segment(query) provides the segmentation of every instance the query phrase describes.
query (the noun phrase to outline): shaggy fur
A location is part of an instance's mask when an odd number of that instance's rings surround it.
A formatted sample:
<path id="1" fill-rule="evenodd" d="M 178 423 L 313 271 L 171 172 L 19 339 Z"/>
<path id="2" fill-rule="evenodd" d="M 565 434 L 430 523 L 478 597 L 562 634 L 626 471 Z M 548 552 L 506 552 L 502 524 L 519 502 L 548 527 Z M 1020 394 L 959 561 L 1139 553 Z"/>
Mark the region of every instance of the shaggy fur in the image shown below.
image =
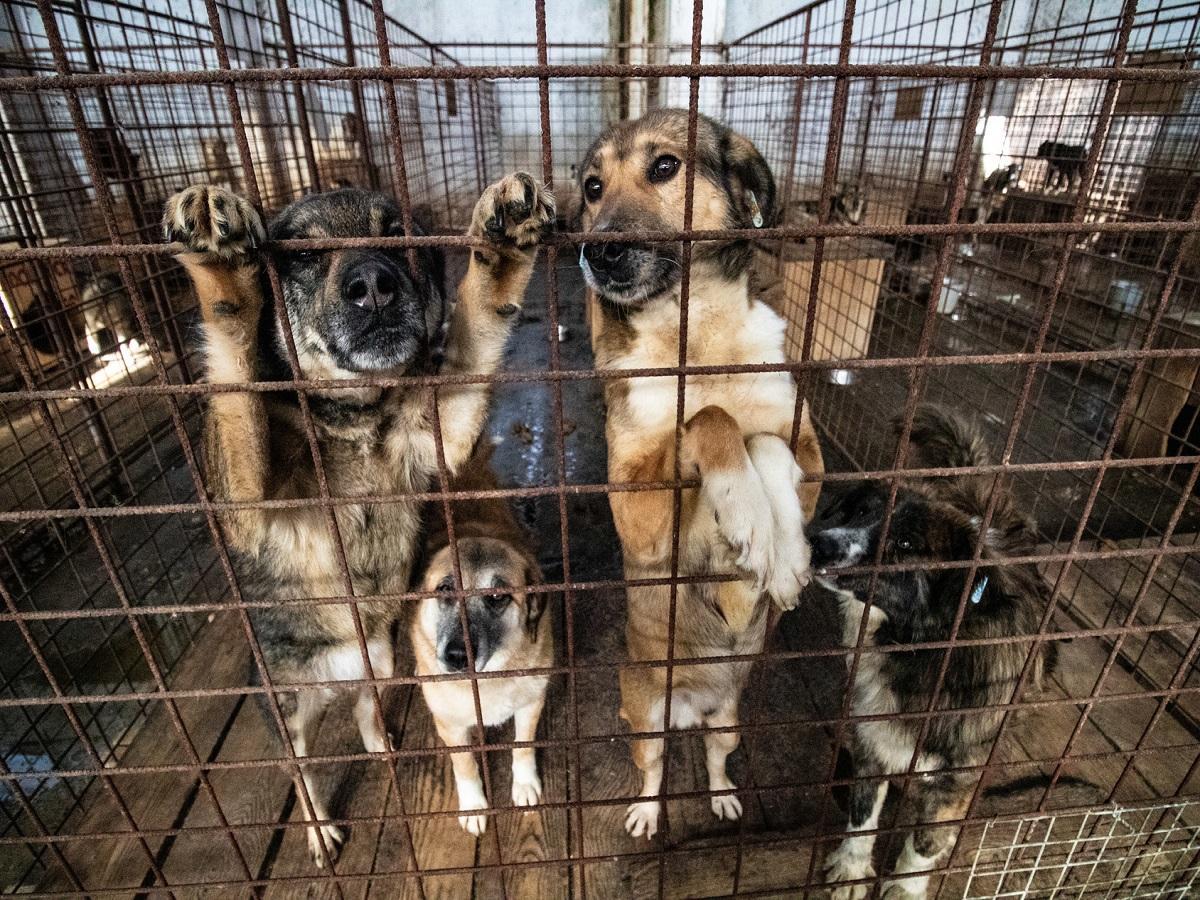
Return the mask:
<path id="1" fill-rule="evenodd" d="M 188 246 L 179 257 L 195 286 L 203 322 L 208 380 L 225 383 L 318 378 L 330 385 L 308 394 L 327 491 L 335 498 L 428 491 L 438 468 L 430 390 L 424 387 L 336 387 L 338 380 L 372 374 L 392 376 L 428 371 L 443 307 L 440 254 L 424 250 L 414 272 L 403 249 L 361 249 L 275 255 L 285 308 L 301 371 L 292 372 L 259 249 L 266 233 L 257 211 L 245 200 L 221 188 L 198 184 L 170 198 L 164 216 L 164 233 Z M 235 557 L 241 587 L 251 599 L 279 601 L 250 613 L 273 683 L 359 680 L 393 675 L 393 630 L 400 604 L 379 599 L 357 605 L 368 652 L 364 659 L 350 605 L 294 602 L 347 595 L 384 597 L 407 591 L 417 550 L 421 504 L 404 501 L 335 505 L 336 537 L 322 508 L 244 508 L 223 513 L 221 525 Z M 498 367 L 532 270 L 540 235 L 554 218 L 553 200 L 529 176 L 518 173 L 489 187 L 478 202 L 468 234 L 487 243 L 474 251 L 447 334 L 444 372 L 491 373 Z M 318 478 L 295 392 L 219 392 L 209 397 L 205 423 L 209 486 L 215 499 L 247 502 L 320 496 Z M 284 210 L 270 225 L 271 238 L 378 237 L 401 233 L 401 211 L 384 195 L 348 189 L 305 197 Z M 466 461 L 482 428 L 488 401 L 486 385 L 467 385 L 439 390 L 438 403 L 445 460 L 452 473 Z M 322 712 L 336 693 L 332 687 L 277 694 L 295 754 L 306 755 Z M 389 742 L 369 685 L 358 687 L 355 717 L 366 750 L 384 753 Z M 309 828 L 309 847 L 317 865 L 336 854 L 343 833 L 331 823 Z M 306 771 L 307 819 L 330 819 Z M 344 551 L 350 577 L 347 584 L 339 554 Z"/>
<path id="2" fill-rule="evenodd" d="M 863 646 L 871 647 L 947 640 L 966 591 L 965 608 L 957 637 L 964 640 L 1035 634 L 1050 598 L 1048 589 L 1033 565 L 1003 566 L 992 564 L 997 557 L 1029 555 L 1034 545 L 1034 530 L 1005 490 L 999 495 L 987 534 L 979 532 L 994 480 L 987 475 L 904 484 L 899 490 L 881 563 L 914 565 L 913 571 L 879 573 Z M 961 818 L 975 788 L 978 773 L 944 771 L 985 763 L 1003 714 L 988 708 L 1010 702 L 1030 650 L 1028 642 L 957 647 L 953 650 L 936 709 L 946 711 L 969 708 L 983 711 L 936 716 L 929 724 L 914 771 L 928 773 L 914 784 L 919 821 L 928 824 Z M 874 837 L 853 832 L 876 829 L 889 777 L 909 771 L 923 722 L 915 719 L 860 722 L 853 727 L 851 746 L 857 780 L 851 788 L 849 835 L 824 863 L 830 883 L 873 876 L 871 856 Z M 839 576 L 831 568 L 869 564 L 877 552 L 888 489 L 886 484 L 867 483 L 841 497 L 810 530 L 814 566 L 823 582 L 840 595 L 846 647 L 856 645 L 870 574 Z M 944 649 L 862 654 L 852 687 L 852 713 L 857 716 L 926 711 L 931 705 Z M 918 465 L 929 467 L 968 467 L 989 463 L 983 437 L 963 420 L 933 405 L 919 408 L 911 435 Z M 922 827 L 909 836 L 895 873 L 912 877 L 885 882 L 883 895 L 891 900 L 924 897 L 929 870 L 955 839 L 956 827 Z M 968 587 L 966 569 L 925 570 L 922 562 L 970 560 L 981 542 L 981 563 Z M 835 900 L 865 897 L 868 885 L 834 888 Z M 1035 685 L 1054 660 L 1054 643 L 1033 669 Z"/>

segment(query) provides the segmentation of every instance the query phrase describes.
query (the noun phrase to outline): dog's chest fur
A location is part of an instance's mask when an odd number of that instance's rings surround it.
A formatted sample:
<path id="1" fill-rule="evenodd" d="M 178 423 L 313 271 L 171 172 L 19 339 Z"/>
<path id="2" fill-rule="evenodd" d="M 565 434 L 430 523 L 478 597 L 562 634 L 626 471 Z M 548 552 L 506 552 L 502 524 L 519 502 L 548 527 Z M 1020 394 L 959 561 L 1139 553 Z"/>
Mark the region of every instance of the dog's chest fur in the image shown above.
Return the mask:
<path id="1" fill-rule="evenodd" d="M 784 362 L 784 320 L 762 302 L 748 299 L 745 278 L 734 281 L 714 281 L 693 289 L 689 299 L 687 363 L 694 366 Z M 746 434 L 775 430 L 795 413 L 795 385 L 788 372 L 694 375 L 686 379 L 684 420 L 705 406 L 716 405 L 734 413 Z M 659 301 L 631 317 L 627 340 L 604 342 L 598 350 L 598 365 L 619 369 L 672 367 L 679 363 L 680 313 L 678 301 Z M 620 426 L 650 435 L 674 431 L 676 420 L 677 379 L 668 377 L 628 379 L 619 408 Z"/>
<path id="2" fill-rule="evenodd" d="M 388 495 L 427 490 L 436 469 L 435 452 L 426 422 L 390 396 L 365 411 L 349 411 L 343 416 L 330 415 L 326 409 L 317 423 L 319 453 L 331 498 Z M 420 525 L 420 502 L 407 499 L 372 503 L 335 503 L 333 510 L 356 595 L 402 592 L 408 587 Z M 260 557 L 269 557 L 270 582 L 257 584 L 260 593 L 288 597 L 338 596 L 346 593 L 342 565 L 325 509 L 313 506 L 270 511 Z M 276 484 L 270 499 L 318 498 L 320 491 L 299 410 L 281 404 L 270 409 L 273 470 L 289 474 Z M 338 606 L 312 606 L 328 632 L 353 639 L 353 622 L 347 608 Z M 380 604 L 365 604 L 359 607 L 370 633 L 375 619 L 390 620 L 391 614 Z"/>
<path id="3" fill-rule="evenodd" d="M 886 670 L 887 654 L 863 652 L 858 657 L 851 697 L 851 713 L 856 716 L 894 714 L 904 711 Z M 915 743 L 913 732 L 903 721 L 878 720 L 854 723 L 857 740 L 868 747 L 887 774 L 907 773 L 911 764 Z M 864 608 L 864 604 L 849 593 L 838 591 L 838 600 L 843 625 L 842 644 L 849 649 L 857 646 Z M 874 646 L 876 632 L 886 617 L 877 608 L 871 607 L 862 643 L 864 648 Z M 936 758 L 923 752 L 914 771 L 930 771 L 939 767 Z M 848 670 L 853 658 L 847 655 L 846 661 Z"/>
<path id="4" fill-rule="evenodd" d="M 785 362 L 784 335 L 787 323 L 764 303 L 748 298 L 746 277 L 730 280 L 708 279 L 694 281 L 688 300 L 688 365 L 736 365 Z M 789 372 L 690 375 L 686 379 L 684 421 L 711 404 L 732 413 L 746 436 L 758 433 L 788 434 L 795 411 L 796 387 Z M 673 441 L 677 420 L 678 379 L 672 377 L 643 377 L 608 382 L 606 390 L 608 406 L 607 433 L 610 453 L 631 454 Z M 680 594 L 701 606 L 689 620 L 688 636 L 696 652 L 754 652 L 760 648 L 765 625 L 764 598 L 742 581 L 714 585 L 685 586 Z M 679 301 L 663 298 L 634 314 L 619 328 L 606 327 L 596 349 L 599 368 L 669 368 L 679 363 L 680 315 Z M 688 575 L 732 570 L 734 557 L 718 531 L 713 511 L 691 489 L 684 494 L 684 503 L 693 511 L 681 552 L 681 570 Z M 656 611 L 670 593 L 664 587 L 630 591 L 630 603 Z M 631 577 L 655 577 L 659 572 L 629 572 Z"/>

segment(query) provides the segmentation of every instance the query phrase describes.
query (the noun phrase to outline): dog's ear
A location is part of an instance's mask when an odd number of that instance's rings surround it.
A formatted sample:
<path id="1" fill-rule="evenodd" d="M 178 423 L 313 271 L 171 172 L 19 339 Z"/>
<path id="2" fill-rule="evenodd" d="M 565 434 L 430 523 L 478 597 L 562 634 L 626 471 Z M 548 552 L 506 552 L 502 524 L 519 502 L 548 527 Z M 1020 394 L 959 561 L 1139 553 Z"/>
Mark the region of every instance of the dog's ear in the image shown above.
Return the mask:
<path id="1" fill-rule="evenodd" d="M 751 141 L 736 132 L 729 131 L 724 142 L 723 166 L 729 184 L 737 221 L 737 228 L 770 227 L 775 224 L 777 213 L 775 180 L 765 160 Z"/>
<path id="2" fill-rule="evenodd" d="M 980 562 L 968 587 L 967 616 L 975 609 L 992 610 L 1004 601 L 1009 587 L 1008 570 L 991 564 L 996 555 L 994 544 L 995 530 L 991 529 L 981 537 L 976 527 L 955 529 L 951 558 L 965 561 L 974 557 L 976 541 L 983 540 L 983 545 L 980 549 Z M 950 615 L 956 612 L 970 569 L 954 569 L 943 572 L 945 580 L 944 600 L 950 607 Z"/>
<path id="3" fill-rule="evenodd" d="M 548 602 L 547 592 L 539 591 L 525 593 L 525 614 L 524 625 L 528 639 L 532 642 L 536 642 L 541 619 L 546 609 Z M 544 581 L 540 568 L 532 555 L 526 554 L 525 559 L 525 581 L 527 585 L 542 585 Z"/>

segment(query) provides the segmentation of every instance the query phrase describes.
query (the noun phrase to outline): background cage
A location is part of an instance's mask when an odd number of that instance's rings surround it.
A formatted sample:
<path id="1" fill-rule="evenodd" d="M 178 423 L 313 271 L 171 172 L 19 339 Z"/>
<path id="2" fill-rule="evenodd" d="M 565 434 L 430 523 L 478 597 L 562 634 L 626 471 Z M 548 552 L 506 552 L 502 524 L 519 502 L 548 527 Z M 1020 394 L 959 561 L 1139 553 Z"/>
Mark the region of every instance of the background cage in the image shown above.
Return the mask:
<path id="1" fill-rule="evenodd" d="M 733 827 L 712 824 L 690 737 L 672 737 L 667 837 L 650 847 L 633 844 L 618 824 L 635 783 L 615 709 L 623 595 L 607 508 L 599 384 L 591 375 L 571 238 L 558 237 L 543 258 L 490 419 L 498 463 L 525 521 L 538 533 L 548 579 L 564 586 L 559 666 L 539 741 L 547 797 L 532 818 L 502 808 L 478 843 L 458 831 L 444 756 L 403 662 L 386 698 L 398 750 L 384 761 L 338 741 L 334 709 L 316 750 L 352 838 L 332 872 L 310 868 L 296 798 L 244 684 L 248 654 L 195 448 L 201 404 L 192 297 L 175 263 L 157 246 L 162 199 L 196 179 L 239 189 L 271 211 L 308 191 L 355 183 L 397 195 L 440 234 L 460 233 L 482 187 L 520 167 L 553 181 L 569 232 L 576 165 L 602 126 L 656 105 L 694 105 L 752 138 L 773 166 L 784 208 L 782 227 L 761 239 L 755 285 L 789 318 L 789 349 L 828 454 L 828 489 L 898 464 L 889 417 L 923 396 L 975 413 L 1043 540 L 1040 563 L 1058 598 L 1043 630 L 1063 638 L 1067 664 L 1046 692 L 1018 697 L 983 781 L 992 784 L 1040 770 L 1055 786 L 1000 810 L 978 796 L 938 889 L 941 896 L 1190 896 L 1200 870 L 1196 775 L 1198 444 L 1200 113 L 1197 3 L 852 3 L 818 0 L 726 42 L 706 42 L 699 3 L 694 44 L 673 44 L 661 23 L 635 27 L 635 4 L 621 4 L 619 41 L 549 42 L 559 7 L 521 6 L 534 42 L 455 45 L 429 42 L 366 0 L 165 4 L 148 0 L 13 1 L 0 12 L 0 286 L 3 308 L 0 562 L 0 890 L 45 895 L 197 894 L 207 891 L 593 896 L 794 894 L 819 883 L 819 855 L 841 837 L 834 744 L 846 724 L 844 666 L 832 604 L 816 590 L 779 627 L 747 691 L 735 777 L 748 815 Z M 1048 191 L 1040 144 L 1050 140 L 1085 148 L 1081 190 Z M 822 202 L 855 185 L 869 198 L 861 223 L 837 222 Z M 985 195 L 985 176 L 1013 161 L 1021 172 L 1001 198 Z M 881 823 L 883 855 L 897 853 L 907 823 L 893 815 Z M 1082 801 L 1063 776 L 1086 778 L 1098 791 Z M 412 795 L 397 797 L 386 770 L 393 764 Z M 88 345 L 98 321 L 117 346 Z M 447 237 L 453 271 L 464 248 Z M 508 746 L 490 734 L 483 756 Z"/>

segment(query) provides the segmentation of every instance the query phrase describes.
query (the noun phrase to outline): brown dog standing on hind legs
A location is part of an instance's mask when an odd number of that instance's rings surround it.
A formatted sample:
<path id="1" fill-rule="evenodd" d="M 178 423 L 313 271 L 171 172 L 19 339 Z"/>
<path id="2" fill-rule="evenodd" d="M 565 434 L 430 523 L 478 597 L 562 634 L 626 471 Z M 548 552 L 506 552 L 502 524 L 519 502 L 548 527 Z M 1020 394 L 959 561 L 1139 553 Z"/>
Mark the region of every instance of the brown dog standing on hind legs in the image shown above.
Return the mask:
<path id="1" fill-rule="evenodd" d="M 764 645 L 771 596 L 784 609 L 793 607 L 808 577 L 808 549 L 802 527 L 815 509 L 820 483 L 802 484 L 803 477 L 824 472 L 820 448 L 804 404 L 795 454 L 789 446 L 797 406 L 796 385 L 788 372 L 687 376 L 680 464 L 684 477 L 699 477 L 700 488 L 683 491 L 680 527 L 679 573 L 688 577 L 740 572 L 741 580 L 678 585 L 674 658 L 696 658 L 758 653 Z M 611 242 L 585 242 L 579 257 L 590 290 L 588 302 L 597 368 L 671 368 L 678 364 L 681 312 L 681 244 Z M 597 139 L 580 167 L 582 230 L 589 235 L 638 230 L 680 231 L 684 221 L 688 115 L 683 110 L 660 110 L 614 127 Z M 747 240 L 696 242 L 691 258 L 686 364 L 695 366 L 784 362 L 784 320 L 748 292 L 748 271 L 754 250 Z M 775 205 L 774 177 L 750 141 L 701 115 L 696 140 L 692 228 L 704 230 L 759 227 L 771 223 Z M 620 483 L 672 480 L 675 468 L 677 378 L 641 377 L 605 381 L 609 480 Z M 661 579 L 671 573 L 673 491 L 621 491 L 609 494 L 628 579 Z M 751 668 L 750 663 L 718 662 L 672 668 L 671 727 L 736 726 L 739 696 Z M 634 662 L 667 659 L 670 590 L 666 585 L 628 588 L 627 651 Z M 625 668 L 620 675 L 622 714 L 636 733 L 665 731 L 666 668 Z M 642 800 L 629 807 L 625 826 L 632 836 L 654 836 L 658 827 L 665 741 L 661 738 L 634 739 L 632 755 L 643 776 Z M 735 731 L 705 733 L 708 778 L 713 811 L 719 818 L 739 818 L 742 809 L 726 771 L 726 759 L 739 743 Z"/>
<path id="2" fill-rule="evenodd" d="M 508 669 L 549 668 L 555 656 L 550 615 L 546 615 L 547 594 L 526 589 L 544 581 L 526 535 L 517 523 L 507 500 L 498 498 L 452 500 L 452 512 L 459 568 L 465 589 L 475 591 L 465 602 L 467 629 L 475 672 L 499 672 Z M 459 601 L 449 596 L 423 599 L 418 606 L 410 631 L 418 676 L 467 672 L 468 656 Z M 476 680 L 484 727 L 498 726 L 514 719 L 514 741 L 533 742 L 550 680 L 548 673 Z M 465 673 L 461 680 L 423 681 L 420 687 L 441 739 L 449 746 L 465 746 L 478 722 L 472 683 Z M 430 504 L 426 550 L 428 562 L 420 582 L 422 590 L 451 591 L 454 587 L 454 558 L 441 501 Z M 459 824 L 471 834 L 481 835 L 487 826 L 487 816 L 468 813 L 487 808 L 487 800 L 473 752 L 451 753 L 460 810 Z M 512 799 L 514 806 L 533 806 L 541 800 L 542 788 L 533 747 L 520 747 L 512 750 Z M 484 443 L 452 483 L 452 491 L 493 490 L 497 485 L 488 465 L 492 446 Z"/>
<path id="3" fill-rule="evenodd" d="M 267 236 L 258 213 L 243 199 L 223 189 L 197 184 L 169 199 L 164 216 L 165 235 L 188 246 L 178 257 L 194 283 L 203 322 L 208 381 L 219 383 L 320 379 L 329 386 L 307 392 L 319 453 L 331 498 L 428 491 L 438 470 L 430 388 L 420 385 L 336 387 L 338 380 L 372 375 L 390 377 L 430 371 L 434 338 L 441 331 L 443 262 L 439 251 L 420 250 L 418 271 L 411 270 L 404 248 L 275 253 L 287 318 L 301 371 L 292 371 L 258 248 Z M 376 600 L 357 605 L 370 660 L 363 659 L 351 606 L 302 602 L 315 598 L 399 594 L 408 590 L 420 527 L 421 504 L 400 498 L 394 502 L 338 503 L 332 508 L 352 583 L 348 586 L 325 510 L 316 506 L 235 509 L 221 513 L 222 530 L 234 556 L 239 583 L 249 598 L 280 602 L 250 612 L 272 683 L 329 682 L 325 687 L 277 693 L 291 744 L 299 757 L 308 754 L 315 726 L 341 681 L 391 677 L 394 663 L 392 633 L 400 603 Z M 487 188 L 478 202 L 468 234 L 487 243 L 473 250 L 448 332 L 442 372 L 488 374 L 498 369 L 532 272 L 540 235 L 554 220 L 553 199 L 527 175 L 518 173 Z M 218 392 L 208 398 L 205 441 L 210 488 L 215 500 L 245 502 L 318 497 L 316 470 L 295 392 Z M 402 235 L 401 210 L 385 195 L 347 189 L 307 196 L 283 210 L 268 226 L 272 238 L 358 238 Z M 443 386 L 437 396 L 446 464 L 453 474 L 468 458 L 485 420 L 489 394 L 486 384 Z M 302 768 L 301 810 L 310 822 L 309 846 L 317 865 L 336 857 L 343 833 L 332 823 L 309 770 Z M 355 716 L 365 749 L 384 753 L 389 745 L 368 684 L 357 690 Z"/>

